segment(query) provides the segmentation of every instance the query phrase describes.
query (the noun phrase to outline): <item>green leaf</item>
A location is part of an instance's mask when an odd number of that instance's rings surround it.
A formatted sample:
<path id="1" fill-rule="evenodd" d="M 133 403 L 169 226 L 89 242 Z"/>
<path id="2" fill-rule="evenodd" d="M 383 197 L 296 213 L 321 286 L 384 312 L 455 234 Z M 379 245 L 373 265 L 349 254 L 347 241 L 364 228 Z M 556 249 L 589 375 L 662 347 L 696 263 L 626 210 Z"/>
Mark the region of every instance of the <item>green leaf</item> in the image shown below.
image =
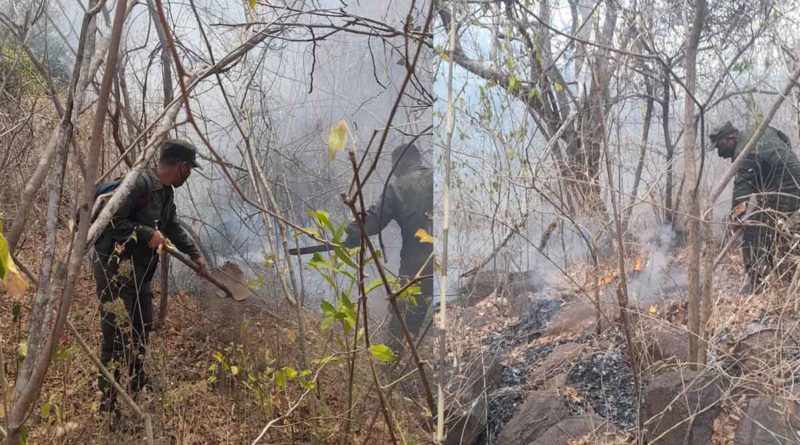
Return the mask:
<path id="1" fill-rule="evenodd" d="M 516 63 L 514 58 L 513 55 L 509 54 L 506 58 L 506 65 L 509 70 L 510 71 L 514 71 L 516 66 Z"/>
<path id="2" fill-rule="evenodd" d="M 323 314 L 327 317 L 334 317 L 337 313 L 338 311 L 328 302 L 323 300 L 321 303 L 321 308 L 323 312 Z"/>
<path id="3" fill-rule="evenodd" d="M 383 363 L 389 363 L 395 361 L 396 357 L 394 353 L 387 345 L 383 344 L 376 344 L 369 347 L 370 352 L 373 358 Z"/>
<path id="4" fill-rule="evenodd" d="M 276 385 L 282 389 L 285 390 L 286 384 L 286 375 L 285 370 L 282 369 L 277 371 L 276 372 L 274 376 Z"/>
<path id="5" fill-rule="evenodd" d="M 335 251 L 335 257 L 337 258 L 349 266 L 354 269 L 358 269 L 357 265 L 349 256 L 347 251 L 343 248 L 336 248 Z"/>
<path id="6" fill-rule="evenodd" d="M 339 301 L 342 308 L 346 311 L 354 314 L 355 312 L 355 308 L 354 304 L 350 299 L 347 294 L 343 293 L 342 294 Z"/>
<path id="7" fill-rule="evenodd" d="M 329 130 L 327 142 L 328 142 L 327 154 L 329 159 L 333 160 L 338 152 L 342 151 L 345 147 L 347 142 L 347 125 L 345 120 L 341 120 Z"/>
<path id="8" fill-rule="evenodd" d="M 326 274 L 322 274 L 323 279 L 328 283 L 331 288 L 336 288 L 336 283 L 334 279 L 328 275 Z"/>
<path id="9" fill-rule="evenodd" d="M 319 359 L 312 360 L 312 364 L 318 365 L 319 366 L 324 365 L 332 361 L 338 360 L 338 358 L 337 357 L 333 355 L 329 355 Z"/>
<path id="10" fill-rule="evenodd" d="M 348 271 L 339 268 L 335 268 L 334 271 L 339 274 L 348 278 L 353 282 L 357 282 L 357 280 L 356 276 L 352 273 Z"/>
<path id="11" fill-rule="evenodd" d="M 18 344 L 17 349 L 18 358 L 23 359 L 27 356 L 28 352 L 28 345 L 26 341 L 23 341 Z"/>
<path id="12" fill-rule="evenodd" d="M 320 325 L 321 330 L 327 330 L 331 328 L 335 319 L 331 317 L 323 319 L 323 320 Z"/>
<path id="13" fill-rule="evenodd" d="M 237 376 L 239 372 L 239 368 L 237 366 L 233 365 L 230 367 L 230 371 L 233 376 Z"/>
<path id="14" fill-rule="evenodd" d="M 46 402 L 41 406 L 40 411 L 40 415 L 43 419 L 47 419 L 50 417 L 51 413 L 51 407 L 50 403 Z"/>
<path id="15" fill-rule="evenodd" d="M 421 294 L 421 287 L 417 285 L 411 285 L 401 293 L 398 297 L 401 299 L 407 299 Z"/>
<path id="16" fill-rule="evenodd" d="M 256 0 L 248 0 L 249 5 L 251 9 L 255 9 L 256 4 Z"/>
<path id="17" fill-rule="evenodd" d="M 0 232 L 0 280 L 3 280 L 8 270 L 9 264 L 11 260 L 9 252 L 8 244 L 4 236 Z"/>
<path id="18" fill-rule="evenodd" d="M 289 379 L 295 379 L 298 375 L 298 373 L 296 369 L 292 367 L 285 367 L 286 377 Z"/>
<path id="19" fill-rule="evenodd" d="M 379 287 L 381 287 L 384 283 L 383 279 L 381 277 L 377 277 L 377 278 L 368 284 L 365 289 L 366 294 L 370 294 L 371 292 Z"/>
<path id="20" fill-rule="evenodd" d="M 320 252 L 315 252 L 310 261 L 309 259 L 308 265 L 316 270 L 325 269 L 331 269 L 332 267 L 329 261 L 322 256 Z"/>
<path id="21" fill-rule="evenodd" d="M 311 217 L 315 219 L 315 220 L 320 226 L 326 228 L 332 232 L 336 229 L 331 222 L 329 213 L 322 210 L 314 210 L 309 212 Z"/>
<path id="22" fill-rule="evenodd" d="M 260 273 L 256 276 L 250 278 L 247 282 L 247 288 L 254 290 L 258 290 L 265 286 L 265 275 L 262 273 Z"/>
<path id="23" fill-rule="evenodd" d="M 265 268 L 270 267 L 274 265 L 275 256 L 274 253 L 271 253 L 267 254 L 266 251 L 263 255 L 263 265 Z"/>
<path id="24" fill-rule="evenodd" d="M 519 80 L 515 77 L 513 76 L 509 78 L 509 82 L 508 91 L 510 93 L 514 93 L 519 87 Z"/>
<path id="25" fill-rule="evenodd" d="M 346 316 L 342 321 L 343 330 L 345 335 L 349 335 L 349 334 L 355 327 L 355 321 L 354 317 Z"/>

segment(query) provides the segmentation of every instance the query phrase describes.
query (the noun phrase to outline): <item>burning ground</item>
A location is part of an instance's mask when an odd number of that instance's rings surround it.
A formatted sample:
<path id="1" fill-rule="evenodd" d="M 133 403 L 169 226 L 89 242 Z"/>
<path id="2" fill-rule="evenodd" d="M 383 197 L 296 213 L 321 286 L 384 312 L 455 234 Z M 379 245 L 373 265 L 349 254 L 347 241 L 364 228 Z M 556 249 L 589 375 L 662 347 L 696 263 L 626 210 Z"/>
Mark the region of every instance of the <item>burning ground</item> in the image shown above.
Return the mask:
<path id="1" fill-rule="evenodd" d="M 740 259 L 734 254 L 715 277 L 717 303 L 710 319 L 709 365 L 698 371 L 691 371 L 688 361 L 687 309 L 683 252 L 650 247 L 627 260 L 635 355 L 626 349 L 616 296 L 619 277 L 613 267 L 574 271 L 564 281 L 520 292 L 513 273 L 483 272 L 462 290 L 474 305 L 458 307 L 456 324 L 470 328 L 457 331 L 464 335 L 454 353 L 460 353 L 463 362 L 478 356 L 494 358 L 498 366 L 484 368 L 486 406 L 470 411 L 468 423 L 456 414 L 451 421 L 451 443 L 488 444 L 528 443 L 538 445 L 585 443 L 627 443 L 642 435 L 655 444 L 682 444 L 688 434 L 690 444 L 729 444 L 764 443 L 751 438 L 778 431 L 787 443 L 799 443 L 792 430 L 794 416 L 767 429 L 753 425 L 776 407 L 758 397 L 779 398 L 784 409 L 795 402 L 789 386 L 795 380 L 792 366 L 800 363 L 785 334 L 798 323 L 788 315 L 786 298 L 777 293 L 754 298 L 736 294 L 742 278 Z M 634 369 L 641 375 L 641 406 L 637 406 Z M 686 424 L 685 418 L 704 418 L 703 424 Z M 672 401 L 676 405 L 667 410 L 661 404 Z M 750 409 L 751 421 L 742 417 Z M 774 370 L 778 362 L 784 373 Z"/>

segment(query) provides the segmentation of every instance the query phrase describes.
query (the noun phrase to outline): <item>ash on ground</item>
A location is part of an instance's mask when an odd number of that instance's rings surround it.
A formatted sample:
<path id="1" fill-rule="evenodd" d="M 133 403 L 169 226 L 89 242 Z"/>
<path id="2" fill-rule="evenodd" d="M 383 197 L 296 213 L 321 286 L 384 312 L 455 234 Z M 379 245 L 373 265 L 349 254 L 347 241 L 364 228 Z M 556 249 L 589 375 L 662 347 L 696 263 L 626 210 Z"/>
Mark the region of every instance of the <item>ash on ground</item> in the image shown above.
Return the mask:
<path id="1" fill-rule="evenodd" d="M 551 352 L 561 344 L 573 342 L 585 345 L 589 351 L 603 351 L 584 353 L 568 372 L 568 385 L 574 388 L 582 400 L 573 403 L 571 407 L 575 415 L 584 413 L 589 404 L 595 412 L 623 430 L 632 431 L 636 428 L 634 386 L 632 372 L 624 352 L 621 350 L 622 338 L 612 330 L 604 333 L 599 337 L 593 334 L 588 334 L 578 338 L 558 340 L 548 344 L 533 346 L 524 352 L 524 361 L 507 364 L 503 369 L 500 394 L 490 399 L 487 439 L 491 439 L 490 443 L 494 443 L 503 427 L 512 418 L 530 390 L 535 388 L 526 387 L 528 378 Z M 523 321 L 504 333 L 495 333 L 488 341 L 502 349 L 506 349 L 523 344 L 529 340 L 518 336 L 527 336 L 532 331 L 536 331 L 533 326 Z M 546 323 L 536 329 L 544 329 Z"/>
<path id="2" fill-rule="evenodd" d="M 530 310 L 521 316 L 518 323 L 506 330 L 493 332 L 490 336 L 481 342 L 493 350 L 504 351 L 537 338 L 546 327 L 550 320 L 560 307 L 562 301 L 555 299 L 542 299 L 533 301 Z"/>
<path id="3" fill-rule="evenodd" d="M 501 381 L 502 394 L 492 398 L 489 402 L 488 437 L 494 443 L 503 425 L 512 418 L 517 408 L 524 400 L 525 393 L 524 386 L 530 373 L 535 370 L 539 363 L 563 341 L 540 346 L 532 347 L 525 352 L 525 362 L 515 363 L 503 366 Z M 559 309 L 561 302 L 556 299 L 534 300 L 532 307 L 528 313 L 523 315 L 517 324 L 508 329 L 494 333 L 482 342 L 491 349 L 500 352 L 504 352 L 512 348 L 529 342 L 538 337 L 542 330 L 546 328 L 548 323 L 552 317 Z"/>
<path id="4" fill-rule="evenodd" d="M 624 430 L 633 430 L 636 426 L 636 418 L 634 384 L 632 372 L 626 357 L 621 350 L 610 350 L 583 356 L 572 368 L 568 375 L 568 384 L 576 390 L 583 400 L 575 404 L 573 408 L 577 415 L 584 412 L 588 403 L 596 413 Z"/>

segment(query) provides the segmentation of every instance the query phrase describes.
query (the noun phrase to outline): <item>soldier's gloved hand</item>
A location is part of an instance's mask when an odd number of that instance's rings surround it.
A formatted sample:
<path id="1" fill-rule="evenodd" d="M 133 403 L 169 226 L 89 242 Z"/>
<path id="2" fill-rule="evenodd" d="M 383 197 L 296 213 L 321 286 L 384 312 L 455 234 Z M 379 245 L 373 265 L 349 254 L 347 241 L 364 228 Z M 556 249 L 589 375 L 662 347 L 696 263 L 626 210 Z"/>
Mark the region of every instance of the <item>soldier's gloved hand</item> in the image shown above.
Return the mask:
<path id="1" fill-rule="evenodd" d="M 191 259 L 199 266 L 200 269 L 197 274 L 204 277 L 207 276 L 207 265 L 206 261 L 203 256 L 199 256 Z"/>
<path id="2" fill-rule="evenodd" d="M 152 235 L 148 243 L 148 247 L 153 250 L 157 250 L 161 245 L 165 243 L 165 239 L 163 235 L 159 230 L 155 230 Z"/>

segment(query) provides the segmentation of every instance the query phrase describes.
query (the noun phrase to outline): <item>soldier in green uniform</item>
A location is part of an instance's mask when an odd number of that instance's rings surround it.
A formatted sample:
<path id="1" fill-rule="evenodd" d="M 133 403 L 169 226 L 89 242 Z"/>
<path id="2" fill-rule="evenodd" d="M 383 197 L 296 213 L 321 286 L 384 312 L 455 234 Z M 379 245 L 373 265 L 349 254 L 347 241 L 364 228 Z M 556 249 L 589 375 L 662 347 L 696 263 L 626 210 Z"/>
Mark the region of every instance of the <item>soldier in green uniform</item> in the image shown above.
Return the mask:
<path id="1" fill-rule="evenodd" d="M 413 144 L 404 144 L 396 148 L 392 153 L 393 174 L 384 194 L 368 210 L 365 221 L 366 233 L 371 236 L 379 233 L 393 220 L 397 222 L 401 230 L 402 243 L 399 274 L 401 280 L 408 280 L 418 275 L 429 275 L 433 273 L 432 259 L 433 243 L 423 242 L 415 235 L 419 229 L 424 229 L 428 234 L 432 233 L 433 187 L 433 179 L 432 170 L 424 164 L 418 148 Z M 433 279 L 425 279 L 420 282 L 421 294 L 415 297 L 415 302 L 398 301 L 408 329 L 413 336 L 419 336 L 433 292 Z M 347 227 L 344 245 L 351 248 L 359 245 L 361 235 L 357 222 L 352 222 Z M 391 342 L 396 348 L 402 335 L 398 320 L 392 315 L 389 325 L 390 334 L 395 337 Z"/>
<path id="2" fill-rule="evenodd" d="M 749 280 L 742 291 L 748 293 L 762 291 L 763 279 L 777 266 L 776 262 L 792 247 L 792 236 L 797 230 L 796 223 L 797 213 L 800 208 L 800 162 L 791 147 L 789 138 L 779 130 L 768 127 L 754 148 L 749 152 L 736 173 L 733 192 L 733 209 L 745 202 L 749 215 L 742 234 L 742 253 Z M 754 129 L 739 130 L 728 121 L 709 134 L 712 145 L 721 157 L 733 160 L 740 154 L 753 133 Z M 732 217 L 734 225 L 742 223 L 736 214 Z"/>
<path id="3" fill-rule="evenodd" d="M 157 249 L 168 238 L 178 249 L 191 257 L 201 268 L 201 274 L 205 274 L 206 262 L 192 240 L 180 226 L 174 202 L 174 188 L 183 185 L 193 169 L 197 167 L 195 147 L 187 140 L 167 139 L 160 148 L 160 157 L 156 168 L 143 172 L 137 179 L 133 188 L 95 244 L 96 258 L 93 265 L 97 293 L 100 303 L 102 342 L 100 360 L 119 378 L 121 367 L 126 366 L 130 379 L 128 387 L 133 393 L 141 389 L 148 383 L 142 367 L 148 335 L 153 321 L 153 298 L 150 284 L 158 263 Z M 117 413 L 115 393 L 109 382 L 101 375 L 97 383 L 103 395 L 101 409 Z"/>

